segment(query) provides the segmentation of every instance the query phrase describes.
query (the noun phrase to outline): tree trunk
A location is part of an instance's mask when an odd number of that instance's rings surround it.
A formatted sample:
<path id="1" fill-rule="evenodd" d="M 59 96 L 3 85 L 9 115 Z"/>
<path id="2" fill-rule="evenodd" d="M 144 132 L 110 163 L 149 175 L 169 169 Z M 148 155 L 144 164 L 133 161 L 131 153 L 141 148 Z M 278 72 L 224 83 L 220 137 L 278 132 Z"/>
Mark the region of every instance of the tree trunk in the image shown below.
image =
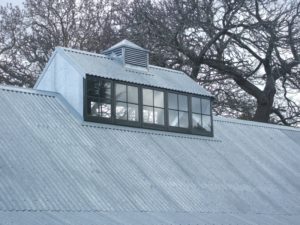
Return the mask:
<path id="1" fill-rule="evenodd" d="M 253 118 L 253 120 L 259 122 L 263 122 L 268 123 L 270 119 L 270 114 L 271 116 L 274 101 L 274 97 L 276 92 L 276 90 L 274 86 L 270 86 L 266 88 L 261 97 L 257 99 L 257 106 L 255 114 Z"/>
<path id="2" fill-rule="evenodd" d="M 269 102 L 267 103 L 259 103 L 258 101 L 255 114 L 253 118 L 253 120 L 259 122 L 263 122 L 268 123 L 270 119 L 270 115 L 272 111 L 272 108 L 273 104 Z"/>
<path id="3" fill-rule="evenodd" d="M 195 63 L 192 68 L 192 70 L 191 75 L 192 79 L 197 80 L 197 77 L 199 73 L 200 68 L 200 64 L 199 63 Z"/>

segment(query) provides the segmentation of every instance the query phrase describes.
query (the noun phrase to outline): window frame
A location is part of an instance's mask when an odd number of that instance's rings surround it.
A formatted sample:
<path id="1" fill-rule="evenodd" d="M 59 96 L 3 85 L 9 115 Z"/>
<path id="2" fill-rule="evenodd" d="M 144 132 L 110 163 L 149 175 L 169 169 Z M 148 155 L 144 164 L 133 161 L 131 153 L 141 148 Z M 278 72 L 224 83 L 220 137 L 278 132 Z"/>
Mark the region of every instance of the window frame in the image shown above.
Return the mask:
<path id="1" fill-rule="evenodd" d="M 212 109 L 213 97 L 206 96 L 194 94 L 167 89 L 155 87 L 147 85 L 139 84 L 107 78 L 86 74 L 86 78 L 83 78 L 83 111 L 84 121 L 119 125 L 133 127 L 137 127 L 156 130 L 165 131 L 188 134 L 198 135 L 210 137 L 214 137 L 214 131 Z M 102 80 L 110 82 L 111 86 L 111 117 L 109 118 L 90 116 L 87 113 L 88 109 L 87 100 L 88 102 L 87 87 L 87 79 L 91 78 L 96 81 Z M 138 116 L 139 120 L 135 121 L 116 119 L 116 104 L 117 102 L 115 92 L 116 84 L 122 84 L 128 86 L 133 86 L 138 88 Z M 164 93 L 164 125 L 151 123 L 143 123 L 143 89 L 150 89 L 154 91 L 160 91 Z M 176 94 L 178 100 L 178 95 L 182 95 L 187 96 L 188 116 L 188 128 L 178 127 L 169 126 L 169 117 L 168 94 L 170 93 Z M 210 102 L 210 112 L 211 128 L 211 132 L 206 132 L 196 129 L 192 127 L 192 97 L 196 97 L 202 99 L 208 99 Z M 175 111 L 181 111 L 178 105 L 178 109 Z M 202 112 L 201 108 L 201 123 L 202 121 Z M 155 108 L 154 104 L 152 108 Z M 200 101 L 201 106 L 202 108 L 202 104 Z"/>
<path id="2" fill-rule="evenodd" d="M 92 76 L 89 77 L 93 77 L 93 80 L 98 81 L 102 81 L 109 82 L 111 86 L 110 88 L 111 90 L 110 96 L 111 110 L 111 115 L 109 118 L 98 116 L 97 117 L 88 115 L 88 106 L 87 108 L 88 98 L 91 97 L 100 99 L 100 97 L 93 96 L 89 96 L 88 93 L 87 85 L 87 81 L 85 78 L 84 81 L 84 89 L 83 87 L 84 93 L 84 107 L 83 105 L 84 110 L 84 114 L 85 120 L 87 120 L 93 122 L 99 122 L 108 123 L 112 123 L 113 113 L 113 102 L 114 102 L 112 93 L 113 91 L 113 83 L 111 80 L 107 79 L 102 79 L 104 78 L 98 79 Z"/>
<path id="3" fill-rule="evenodd" d="M 191 132 L 190 127 L 191 129 L 190 116 L 190 112 L 191 108 L 189 98 L 190 100 L 190 94 L 188 93 L 181 92 L 177 91 L 169 90 L 171 91 L 167 91 L 167 104 L 166 102 L 168 120 L 167 123 L 168 131 L 182 133 L 188 133 L 190 134 Z M 188 114 L 188 127 L 186 128 L 178 126 L 170 126 L 169 123 L 169 110 L 172 110 L 178 112 L 178 117 L 179 115 L 179 112 L 187 112 Z M 178 109 L 169 109 L 168 99 L 168 95 L 169 93 L 177 95 L 177 99 Z M 182 95 L 186 96 L 187 98 L 187 111 L 180 110 L 179 107 L 179 99 L 178 95 Z M 179 123 L 179 117 L 178 118 L 178 125 Z"/>
<path id="4" fill-rule="evenodd" d="M 211 97 L 198 95 L 194 94 L 191 94 L 189 99 L 190 101 L 190 112 L 189 110 L 190 116 L 189 115 L 190 123 L 191 121 L 190 127 L 192 134 L 200 135 L 205 136 L 211 136 L 211 138 L 214 134 L 214 132 L 213 127 L 214 129 L 213 123 L 212 106 L 212 104 L 213 102 Z M 202 115 L 209 116 L 210 116 L 211 124 L 211 129 L 210 133 L 208 130 L 207 132 L 199 130 L 195 128 L 193 128 L 192 123 L 192 113 L 193 115 L 192 106 L 192 97 L 195 97 L 200 98 L 200 103 L 201 111 L 200 113 L 196 113 L 194 114 L 199 114 L 201 117 L 201 125 L 202 123 Z M 210 100 L 210 115 L 202 113 L 202 99 L 206 99 Z"/>
<path id="5" fill-rule="evenodd" d="M 140 127 L 145 128 L 146 128 L 158 130 L 167 130 L 165 129 L 166 125 L 166 98 L 167 92 L 165 89 L 154 87 L 147 86 L 145 85 L 140 85 L 140 89 L 141 103 L 140 107 L 141 109 L 141 115 L 142 121 L 141 119 L 142 126 Z M 147 123 L 143 122 L 143 106 L 144 108 L 143 97 L 143 89 L 150 89 L 154 92 L 155 91 L 159 91 L 164 93 L 164 108 L 163 106 L 164 112 L 164 125 L 152 123 Z M 161 107 L 155 107 L 154 102 L 154 93 L 153 95 L 153 106 L 149 106 L 153 108 L 153 110 L 156 108 L 160 108 L 161 110 Z M 144 106 L 148 106 L 148 105 L 146 105 Z"/>
<path id="6" fill-rule="evenodd" d="M 141 99 L 139 92 L 139 85 L 127 82 L 115 80 L 112 80 L 113 86 L 113 100 L 112 98 L 113 104 L 113 108 L 112 113 L 113 111 L 113 120 L 112 120 L 114 124 L 121 125 L 137 127 L 139 127 L 141 122 L 140 111 L 140 103 Z M 127 120 L 117 119 L 116 116 L 116 103 L 118 102 L 122 102 L 127 104 L 127 108 L 128 106 L 128 104 L 134 104 L 138 106 L 138 121 Z M 137 87 L 138 91 L 138 102 L 137 104 L 133 103 L 129 103 L 127 100 L 128 100 L 128 89 L 126 86 L 126 92 L 127 98 L 126 100 L 127 102 L 122 101 L 118 101 L 115 94 L 116 94 L 115 90 L 116 88 L 116 84 L 121 84 L 127 86 L 130 86 Z M 127 117 L 128 119 L 128 114 Z"/>

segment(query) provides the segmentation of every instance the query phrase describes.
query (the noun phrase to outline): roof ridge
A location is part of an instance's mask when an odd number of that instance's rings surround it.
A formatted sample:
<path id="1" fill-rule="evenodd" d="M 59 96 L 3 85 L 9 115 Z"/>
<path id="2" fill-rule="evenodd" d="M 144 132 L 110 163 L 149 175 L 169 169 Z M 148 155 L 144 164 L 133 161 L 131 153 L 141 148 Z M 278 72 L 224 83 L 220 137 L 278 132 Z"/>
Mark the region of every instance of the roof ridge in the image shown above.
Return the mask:
<path id="1" fill-rule="evenodd" d="M 0 85 L 0 90 L 7 91 L 9 91 L 19 93 L 30 94 L 42 96 L 52 97 L 56 97 L 57 95 L 57 93 L 48 91 L 40 90 L 29 88 L 20 87 L 12 86 Z"/>
<path id="2" fill-rule="evenodd" d="M 58 49 L 62 49 L 64 51 L 73 52 L 79 54 L 87 55 L 91 56 L 98 57 L 110 60 L 114 60 L 109 56 L 98 53 L 95 53 L 83 50 L 76 49 L 63 47 L 57 47 Z"/>

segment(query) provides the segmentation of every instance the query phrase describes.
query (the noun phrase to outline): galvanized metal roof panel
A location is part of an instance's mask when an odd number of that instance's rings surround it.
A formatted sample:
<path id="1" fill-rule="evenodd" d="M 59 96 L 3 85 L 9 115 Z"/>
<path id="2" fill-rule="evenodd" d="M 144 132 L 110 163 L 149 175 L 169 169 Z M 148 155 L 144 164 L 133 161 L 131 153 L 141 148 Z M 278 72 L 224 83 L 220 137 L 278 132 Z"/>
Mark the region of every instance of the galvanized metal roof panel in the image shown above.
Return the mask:
<path id="1" fill-rule="evenodd" d="M 186 224 L 191 225 L 233 225 L 231 224 L 240 225 L 259 225 L 263 224 L 280 225 L 298 225 L 300 220 L 300 215 L 272 215 L 258 214 L 254 215 L 228 214 L 199 213 L 187 212 L 117 212 L 39 212 L 41 211 L 33 212 L 13 212 L 0 212 L 1 224 L 20 225 L 18 224 L 27 225 L 37 224 L 42 225 L 102 225 L 152 225 L 157 224 L 180 225 Z"/>
<path id="2" fill-rule="evenodd" d="M 107 56 L 99 54 L 95 54 L 87 52 L 64 48 L 61 48 L 66 55 L 72 60 L 74 64 L 81 67 L 85 74 L 88 74 L 118 80 L 157 87 L 189 93 L 192 93 L 207 96 L 212 96 L 209 92 L 199 85 L 188 76 L 182 72 L 174 70 L 167 69 L 150 65 L 148 69 L 130 66 L 124 66 L 119 62 Z"/>
<path id="3" fill-rule="evenodd" d="M 300 132 L 294 132 L 289 130 L 285 130 L 284 133 L 295 142 L 299 144 L 300 146 Z"/>
<path id="4" fill-rule="evenodd" d="M 51 224 L 100 224 L 96 221 L 107 224 L 227 224 L 298 224 L 300 212 L 300 144 L 292 138 L 299 135 L 299 129 L 219 118 L 214 119 L 215 138 L 211 138 L 173 133 L 82 122 L 73 115 L 57 94 L 13 88 L 0 87 L 0 220 L 12 224 L 41 224 L 46 219 Z"/>

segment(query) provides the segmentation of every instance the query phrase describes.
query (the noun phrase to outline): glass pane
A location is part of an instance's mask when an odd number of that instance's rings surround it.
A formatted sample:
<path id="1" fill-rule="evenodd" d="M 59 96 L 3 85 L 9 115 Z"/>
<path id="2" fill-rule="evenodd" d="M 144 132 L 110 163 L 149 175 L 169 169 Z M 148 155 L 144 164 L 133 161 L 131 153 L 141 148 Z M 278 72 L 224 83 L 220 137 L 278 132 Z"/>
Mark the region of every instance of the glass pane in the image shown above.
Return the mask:
<path id="1" fill-rule="evenodd" d="M 154 106 L 164 108 L 164 93 L 160 91 L 154 91 Z"/>
<path id="2" fill-rule="evenodd" d="M 188 114 L 187 112 L 183 112 L 179 111 L 179 127 L 186 128 L 188 128 L 189 127 Z"/>
<path id="3" fill-rule="evenodd" d="M 111 82 L 109 81 L 98 80 L 96 79 L 87 78 L 87 92 L 88 96 L 94 96 L 104 98 L 111 98 Z"/>
<path id="4" fill-rule="evenodd" d="M 111 98 L 111 82 L 109 81 L 105 81 L 103 86 L 105 87 L 103 87 L 105 90 L 105 96 L 103 97 L 107 98 Z M 100 96 L 101 98 L 101 95 Z"/>
<path id="5" fill-rule="evenodd" d="M 96 99 L 89 99 L 88 102 L 87 114 L 90 116 L 100 116 L 101 113 L 98 102 L 97 103 Z"/>
<path id="6" fill-rule="evenodd" d="M 201 125 L 201 115 L 199 114 L 194 114 L 193 112 L 192 117 L 192 124 L 193 128 L 202 128 Z"/>
<path id="7" fill-rule="evenodd" d="M 90 96 L 99 96 L 99 81 L 96 81 L 92 79 L 87 79 L 87 94 Z"/>
<path id="8" fill-rule="evenodd" d="M 128 102 L 133 103 L 139 104 L 138 103 L 138 88 L 133 86 L 127 86 L 128 92 Z"/>
<path id="9" fill-rule="evenodd" d="M 208 99 L 203 99 L 201 100 L 202 104 L 202 114 L 205 114 L 210 115 L 210 100 Z"/>
<path id="10" fill-rule="evenodd" d="M 158 108 L 154 108 L 154 122 L 155 124 L 164 125 L 164 109 Z"/>
<path id="11" fill-rule="evenodd" d="M 120 84 L 116 84 L 116 91 L 115 89 L 116 95 L 116 100 L 120 101 L 124 101 L 124 102 L 128 101 L 126 99 L 126 85 Z"/>
<path id="12" fill-rule="evenodd" d="M 139 120 L 138 109 L 138 105 L 132 104 L 128 104 L 128 120 L 131 121 L 137 121 Z"/>
<path id="13" fill-rule="evenodd" d="M 188 111 L 188 101 L 187 96 L 183 95 L 178 95 L 179 106 L 179 110 Z"/>
<path id="14" fill-rule="evenodd" d="M 177 94 L 169 93 L 168 94 L 168 108 L 171 109 L 178 109 L 177 98 Z"/>
<path id="15" fill-rule="evenodd" d="M 169 111 L 169 126 L 179 127 L 178 126 L 178 111 L 170 110 Z"/>
<path id="16" fill-rule="evenodd" d="M 203 128 L 208 132 L 211 132 L 211 117 L 209 116 L 202 115 L 202 120 L 203 126 L 202 124 Z"/>
<path id="17" fill-rule="evenodd" d="M 108 118 L 112 117 L 111 116 L 111 104 L 106 103 L 102 103 L 100 104 L 101 112 L 101 117 Z"/>
<path id="18" fill-rule="evenodd" d="M 110 84 L 111 86 L 110 82 L 106 81 L 100 81 L 102 80 L 98 81 L 96 87 L 95 85 L 95 90 L 96 94 L 102 98 L 110 98 L 111 96 L 111 89 Z"/>
<path id="19" fill-rule="evenodd" d="M 192 112 L 197 113 L 201 113 L 200 98 L 196 97 L 192 97 Z"/>
<path id="20" fill-rule="evenodd" d="M 143 122 L 148 123 L 153 123 L 153 118 L 154 120 L 153 115 L 153 107 L 149 107 L 145 106 L 143 108 Z"/>
<path id="21" fill-rule="evenodd" d="M 116 119 L 128 120 L 127 119 L 127 105 L 126 103 L 118 102 L 116 104 Z"/>
<path id="22" fill-rule="evenodd" d="M 146 105 L 153 106 L 153 90 L 149 89 L 143 89 L 143 105 Z"/>

